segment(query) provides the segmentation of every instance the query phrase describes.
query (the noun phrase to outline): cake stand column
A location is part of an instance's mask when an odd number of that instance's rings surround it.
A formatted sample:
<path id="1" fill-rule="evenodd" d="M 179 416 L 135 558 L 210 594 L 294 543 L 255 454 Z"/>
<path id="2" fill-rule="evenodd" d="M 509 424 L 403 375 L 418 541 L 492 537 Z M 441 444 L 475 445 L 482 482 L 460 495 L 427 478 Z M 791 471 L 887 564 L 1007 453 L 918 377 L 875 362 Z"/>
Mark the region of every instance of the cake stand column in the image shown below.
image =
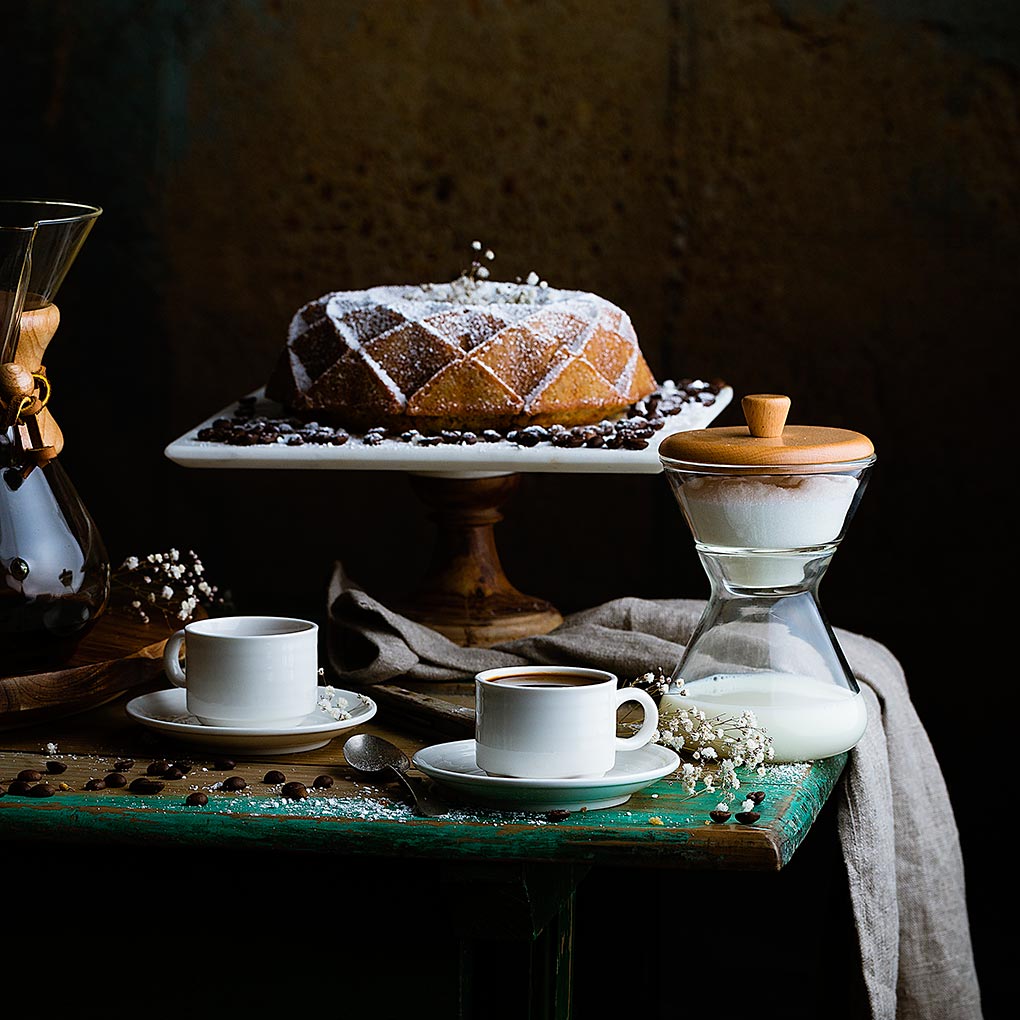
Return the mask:
<path id="1" fill-rule="evenodd" d="M 496 547 L 494 525 L 503 519 L 500 509 L 520 487 L 520 475 L 512 474 L 473 476 L 447 476 L 435 474 L 410 474 L 411 485 L 437 527 L 436 546 L 424 581 L 400 609 L 406 616 L 428 626 L 462 646 L 487 647 L 517 638 L 547 633 L 562 623 L 562 616 L 549 602 L 520 593 L 505 576 Z"/>

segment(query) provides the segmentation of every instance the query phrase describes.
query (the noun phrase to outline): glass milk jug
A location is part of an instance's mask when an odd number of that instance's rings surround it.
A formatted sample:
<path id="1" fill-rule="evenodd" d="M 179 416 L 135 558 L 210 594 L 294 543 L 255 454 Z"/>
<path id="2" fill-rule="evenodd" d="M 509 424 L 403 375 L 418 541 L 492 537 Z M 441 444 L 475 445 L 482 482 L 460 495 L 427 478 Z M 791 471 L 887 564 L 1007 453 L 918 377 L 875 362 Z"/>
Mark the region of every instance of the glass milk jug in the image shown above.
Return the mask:
<path id="1" fill-rule="evenodd" d="M 866 711 L 860 689 L 818 602 L 817 589 L 863 493 L 875 456 L 872 442 L 857 432 L 833 428 L 785 425 L 791 401 L 783 395 L 757 394 L 742 399 L 746 425 L 680 432 L 662 440 L 659 457 L 694 538 L 696 548 L 711 583 L 710 599 L 659 706 L 663 716 L 693 705 L 721 723 L 749 709 L 773 741 L 774 762 L 808 761 L 843 753 L 857 744 L 866 729 Z"/>

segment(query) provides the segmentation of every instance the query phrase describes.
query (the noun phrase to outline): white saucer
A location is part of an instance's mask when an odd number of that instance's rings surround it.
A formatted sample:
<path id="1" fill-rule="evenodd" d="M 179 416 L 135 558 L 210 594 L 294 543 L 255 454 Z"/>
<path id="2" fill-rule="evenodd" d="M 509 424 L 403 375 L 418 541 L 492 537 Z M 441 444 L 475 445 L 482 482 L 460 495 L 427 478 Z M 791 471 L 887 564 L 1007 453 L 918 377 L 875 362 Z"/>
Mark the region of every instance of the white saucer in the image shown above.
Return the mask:
<path id="1" fill-rule="evenodd" d="M 286 728 L 209 726 L 200 722 L 187 711 L 185 689 L 173 688 L 136 697 L 126 705 L 126 714 L 147 727 L 179 740 L 216 750 L 230 750 L 252 755 L 265 754 L 289 754 L 321 748 L 341 732 L 369 721 L 377 713 L 377 705 L 368 697 L 348 691 L 332 688 L 329 695 L 333 705 L 345 709 L 348 717 L 337 719 L 325 708 L 318 708 L 296 726 Z M 327 688 L 319 688 L 325 698 Z"/>
<path id="2" fill-rule="evenodd" d="M 649 744 L 637 750 L 618 752 L 614 768 L 603 777 L 579 779 L 532 779 L 489 776 L 476 765 L 474 740 L 463 740 L 433 745 L 420 750 L 412 757 L 413 764 L 436 782 L 477 803 L 535 811 L 596 809 L 617 806 L 626 802 L 632 794 L 676 770 L 681 758 L 672 750 L 657 744 Z"/>

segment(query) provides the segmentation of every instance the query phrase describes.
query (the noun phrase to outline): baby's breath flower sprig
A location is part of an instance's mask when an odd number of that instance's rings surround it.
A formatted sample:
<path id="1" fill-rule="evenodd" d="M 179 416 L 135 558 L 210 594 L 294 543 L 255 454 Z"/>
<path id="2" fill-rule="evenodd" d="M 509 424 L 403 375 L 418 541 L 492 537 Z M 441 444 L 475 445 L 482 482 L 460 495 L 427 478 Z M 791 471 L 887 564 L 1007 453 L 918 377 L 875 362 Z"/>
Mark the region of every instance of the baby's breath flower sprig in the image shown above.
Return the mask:
<path id="1" fill-rule="evenodd" d="M 736 769 L 743 768 L 764 776 L 767 764 L 774 756 L 773 741 L 751 711 L 708 717 L 704 711 L 693 704 L 689 707 L 672 704 L 668 712 L 661 714 L 656 742 L 679 752 L 685 759 L 676 773 L 689 799 L 707 793 L 718 794 L 724 802 L 732 802 L 742 784 Z M 626 684 L 646 690 L 658 704 L 665 693 L 686 695 L 683 679 L 666 677 L 663 673 L 647 672 Z M 721 802 L 715 810 L 721 810 L 726 805 Z"/>
<path id="2" fill-rule="evenodd" d="M 174 547 L 168 551 L 153 553 L 144 557 L 128 556 L 111 575 L 111 599 L 141 622 L 149 624 L 153 612 L 161 613 L 167 622 L 177 625 L 189 622 L 200 605 L 207 609 L 224 605 L 224 600 L 218 588 L 207 580 L 203 563 L 192 549 L 183 553 Z"/>
<path id="3" fill-rule="evenodd" d="M 432 284 L 420 284 L 419 288 L 429 294 L 442 295 L 442 299 L 458 304 L 472 304 L 481 298 L 480 291 L 486 284 L 485 303 L 499 302 L 533 304 L 547 300 L 549 284 L 532 270 L 524 280 L 519 276 L 512 282 L 488 282 L 491 274 L 488 264 L 496 259 L 494 251 L 479 240 L 471 242 L 472 255 L 469 266 L 461 270 L 459 277 L 441 289 Z"/>

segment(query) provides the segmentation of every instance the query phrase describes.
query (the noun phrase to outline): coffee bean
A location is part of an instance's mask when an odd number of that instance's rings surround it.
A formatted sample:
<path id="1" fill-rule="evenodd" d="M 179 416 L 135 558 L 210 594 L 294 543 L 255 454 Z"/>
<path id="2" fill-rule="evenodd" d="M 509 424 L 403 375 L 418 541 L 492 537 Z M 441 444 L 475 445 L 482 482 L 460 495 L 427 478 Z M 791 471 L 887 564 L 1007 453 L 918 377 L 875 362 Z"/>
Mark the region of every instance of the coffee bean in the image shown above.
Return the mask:
<path id="1" fill-rule="evenodd" d="M 46 769 L 49 774 L 61 774 L 66 771 L 67 767 L 66 763 L 59 761 L 48 761 L 46 764 Z"/>
<path id="2" fill-rule="evenodd" d="M 104 785 L 116 788 L 125 787 L 128 783 L 128 779 L 120 772 L 111 772 L 105 776 Z"/>
<path id="3" fill-rule="evenodd" d="M 332 787 L 334 783 L 334 780 L 332 776 L 323 774 L 316 777 L 313 781 L 313 787 L 319 789 L 324 789 Z"/>
<path id="4" fill-rule="evenodd" d="M 54 786 L 46 782 L 42 782 L 32 786 L 27 792 L 27 796 L 38 797 L 47 797 L 52 796 L 57 792 Z"/>
<path id="5" fill-rule="evenodd" d="M 42 778 L 42 773 L 33 769 L 24 769 L 15 777 L 19 780 L 27 782 L 39 782 Z"/>
<path id="6" fill-rule="evenodd" d="M 546 812 L 546 818 L 550 821 L 560 821 L 569 817 L 570 812 L 563 809 L 555 809 Z"/>
<path id="7" fill-rule="evenodd" d="M 208 802 L 208 796 L 203 792 L 197 791 L 190 794 L 185 800 L 185 804 L 189 806 L 205 806 Z"/>
<path id="8" fill-rule="evenodd" d="M 721 824 L 726 822 L 730 817 L 730 812 L 723 810 L 713 810 L 708 813 L 713 822 Z"/>
<path id="9" fill-rule="evenodd" d="M 185 773 L 175 765 L 172 765 L 164 774 L 164 778 L 171 780 L 178 780 L 184 777 Z"/>
<path id="10" fill-rule="evenodd" d="M 308 796 L 308 791 L 304 784 L 297 782 L 288 782 L 282 787 L 281 794 L 285 799 L 306 799 Z"/>
<path id="11" fill-rule="evenodd" d="M 28 793 L 33 784 L 27 780 L 17 779 L 8 784 L 8 793 L 12 795 L 24 795 Z"/>
<path id="12" fill-rule="evenodd" d="M 287 781 L 283 772 L 276 770 L 270 770 L 265 775 L 263 781 L 264 783 L 272 785 L 281 784 Z"/>
<path id="13" fill-rule="evenodd" d="M 104 779 L 93 778 L 86 782 L 84 789 L 90 791 L 98 791 L 106 788 L 108 784 Z"/>
<path id="14" fill-rule="evenodd" d="M 165 784 L 154 780 L 143 778 L 137 778 L 131 782 L 129 789 L 132 793 L 149 794 L 157 793 L 164 789 Z"/>
<path id="15" fill-rule="evenodd" d="M 182 774 L 186 775 L 194 768 L 194 764 L 189 760 L 185 759 L 176 761 L 173 764 L 175 768 L 179 770 Z"/>
<path id="16" fill-rule="evenodd" d="M 118 772 L 126 772 L 133 768 L 135 764 L 134 760 L 130 759 L 121 759 L 114 763 L 114 770 Z"/>
<path id="17" fill-rule="evenodd" d="M 222 784 L 222 789 L 230 791 L 238 791 L 246 788 L 247 784 L 243 777 L 234 775 L 224 780 Z"/>
<path id="18" fill-rule="evenodd" d="M 157 760 L 150 763 L 146 770 L 146 774 L 152 776 L 164 776 L 171 767 L 171 763 L 166 760 Z"/>
<path id="19" fill-rule="evenodd" d="M 217 759 L 214 763 L 214 769 L 218 771 L 226 771 L 231 770 L 236 767 L 236 763 L 232 759 L 223 758 L 221 759 Z"/>
<path id="20" fill-rule="evenodd" d="M 766 796 L 766 792 L 760 790 L 752 792 L 747 795 L 749 799 L 753 801 L 755 805 L 761 804 L 764 800 Z"/>
<path id="21" fill-rule="evenodd" d="M 735 817 L 737 821 L 743 824 L 754 824 L 760 817 L 760 813 L 753 811 L 744 811 L 736 813 Z"/>

